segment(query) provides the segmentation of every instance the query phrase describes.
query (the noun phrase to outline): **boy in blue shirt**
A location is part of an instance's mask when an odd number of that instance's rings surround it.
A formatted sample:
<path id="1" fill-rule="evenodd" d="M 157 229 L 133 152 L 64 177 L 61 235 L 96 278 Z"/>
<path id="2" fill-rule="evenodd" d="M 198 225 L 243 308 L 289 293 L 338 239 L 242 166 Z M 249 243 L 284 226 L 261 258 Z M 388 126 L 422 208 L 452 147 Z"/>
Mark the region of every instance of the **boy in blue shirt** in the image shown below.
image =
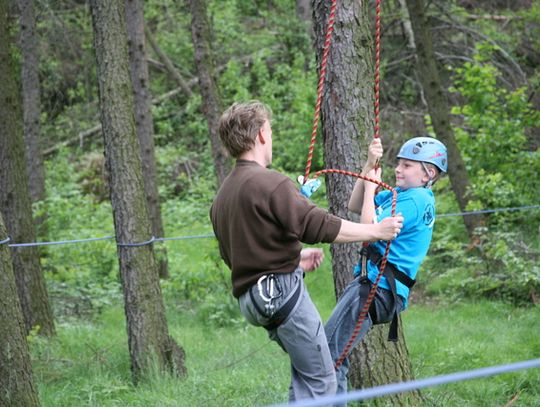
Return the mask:
<path id="1" fill-rule="evenodd" d="M 398 163 L 395 169 L 397 197 L 396 206 L 396 213 L 400 213 L 404 218 L 403 228 L 400 234 L 392 241 L 386 267 L 367 315 L 352 348 L 360 342 L 372 325 L 391 322 L 389 340 L 397 341 L 397 315 L 406 308 L 410 289 L 414 283 L 417 271 L 429 248 L 435 217 L 435 202 L 431 187 L 441 174 L 447 172 L 447 149 L 439 140 L 428 137 L 416 137 L 403 144 L 397 156 Z M 368 296 L 371 286 L 375 281 L 379 272 L 379 264 L 386 247 L 386 241 L 377 241 L 362 249 L 361 261 L 354 271 L 355 279 L 346 287 L 325 327 L 325 331 L 334 363 L 339 359 L 351 337 L 360 313 Z M 392 192 L 387 190 L 376 194 L 377 184 L 358 178 L 349 202 L 349 210 L 360 214 L 362 223 L 380 222 L 384 218 L 391 216 Z M 369 147 L 367 160 L 362 172 L 367 177 L 377 180 L 381 180 L 381 170 L 377 164 L 384 152 L 380 139 L 374 139 Z M 348 357 L 337 369 L 338 393 L 347 391 Z"/>

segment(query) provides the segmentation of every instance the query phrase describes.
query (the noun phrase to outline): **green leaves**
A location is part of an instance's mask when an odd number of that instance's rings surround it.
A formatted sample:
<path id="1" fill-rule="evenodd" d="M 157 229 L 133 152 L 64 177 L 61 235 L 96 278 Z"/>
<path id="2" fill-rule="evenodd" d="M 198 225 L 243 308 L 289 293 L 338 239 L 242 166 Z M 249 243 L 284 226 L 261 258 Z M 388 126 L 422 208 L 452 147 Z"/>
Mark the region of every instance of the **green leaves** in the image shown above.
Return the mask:
<path id="1" fill-rule="evenodd" d="M 497 51 L 497 47 L 490 44 L 479 43 L 472 61 L 455 70 L 453 91 L 464 103 L 452 107 L 452 114 L 458 116 L 460 125 L 454 129 L 456 138 L 467 168 L 476 199 L 469 204 L 468 210 L 511 207 L 538 203 L 540 156 L 537 148 L 531 148 L 527 135 L 531 128 L 540 126 L 540 113 L 532 109 L 528 101 L 526 88 L 508 89 L 503 86 L 501 72 L 490 62 L 492 53 Z M 449 277 L 437 283 L 438 292 L 449 292 L 460 295 L 499 297 L 522 303 L 533 301 L 540 288 L 540 276 L 537 263 L 540 247 L 537 230 L 540 219 L 540 211 L 525 212 L 505 212 L 487 215 L 486 227 L 478 231 L 480 252 L 483 262 L 475 267 L 471 262 L 478 254 L 457 248 L 459 255 L 451 262 L 456 280 Z M 434 243 L 435 253 L 427 263 L 436 268 L 445 262 L 444 250 L 457 250 L 437 232 Z M 447 224 L 446 231 L 457 238 L 456 230 L 449 229 Z"/>

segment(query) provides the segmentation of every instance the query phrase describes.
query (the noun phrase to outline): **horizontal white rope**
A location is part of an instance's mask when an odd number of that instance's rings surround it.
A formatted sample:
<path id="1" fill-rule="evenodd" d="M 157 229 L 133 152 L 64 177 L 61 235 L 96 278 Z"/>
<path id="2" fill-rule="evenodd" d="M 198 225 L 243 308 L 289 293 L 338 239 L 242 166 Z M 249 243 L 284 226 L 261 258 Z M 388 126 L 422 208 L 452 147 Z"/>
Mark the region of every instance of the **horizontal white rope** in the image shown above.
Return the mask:
<path id="1" fill-rule="evenodd" d="M 311 407 L 324 406 L 353 401 L 364 400 L 387 395 L 411 391 L 434 386 L 479 378 L 502 374 L 515 371 L 540 367 L 540 358 L 531 360 L 502 365 L 488 367 L 468 371 L 464 371 L 446 375 L 436 376 L 424 379 L 392 384 L 384 385 L 337 395 L 324 397 L 317 399 L 303 400 L 288 404 L 282 404 L 274 405 L 274 407 Z"/>
<path id="2" fill-rule="evenodd" d="M 439 214 L 436 218 L 442 218 L 460 216 L 464 216 L 502 212 L 540 209 L 540 205 L 528 205 L 526 206 L 488 209 L 473 211 L 454 213 Z M 7 246 L 11 247 L 28 247 L 43 246 L 82 243 L 114 239 L 114 236 L 107 236 L 103 237 L 89 238 L 43 242 L 21 243 L 12 243 Z M 207 233 L 205 234 L 191 235 L 172 237 L 150 237 L 147 241 L 130 243 L 117 243 L 118 246 L 123 247 L 138 247 L 151 244 L 158 241 L 163 241 L 186 240 L 216 237 L 213 233 Z M 9 242 L 11 238 L 7 237 L 6 239 L 0 241 L 0 244 L 5 244 Z"/>

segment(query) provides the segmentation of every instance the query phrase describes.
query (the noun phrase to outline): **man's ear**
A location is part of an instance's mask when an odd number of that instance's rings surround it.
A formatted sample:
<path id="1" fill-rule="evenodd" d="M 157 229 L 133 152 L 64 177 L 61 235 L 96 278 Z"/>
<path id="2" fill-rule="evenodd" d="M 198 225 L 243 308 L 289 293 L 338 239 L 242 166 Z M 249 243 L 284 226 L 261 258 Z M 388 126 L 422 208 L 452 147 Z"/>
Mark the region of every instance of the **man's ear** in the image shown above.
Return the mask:
<path id="1" fill-rule="evenodd" d="M 258 134 L 257 132 L 257 136 L 259 139 L 260 143 L 264 145 L 266 142 L 266 137 L 265 139 L 262 129 L 263 128 L 259 129 Z"/>

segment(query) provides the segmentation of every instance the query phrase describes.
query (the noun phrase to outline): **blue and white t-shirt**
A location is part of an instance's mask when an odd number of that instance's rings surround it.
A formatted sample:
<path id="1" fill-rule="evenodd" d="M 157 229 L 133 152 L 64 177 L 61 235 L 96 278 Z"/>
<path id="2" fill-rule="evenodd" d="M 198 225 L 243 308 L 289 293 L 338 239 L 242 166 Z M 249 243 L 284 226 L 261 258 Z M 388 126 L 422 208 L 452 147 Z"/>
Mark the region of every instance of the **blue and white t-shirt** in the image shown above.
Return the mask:
<path id="1" fill-rule="evenodd" d="M 397 187 L 396 214 L 402 213 L 404 220 L 403 228 L 397 237 L 391 243 L 388 261 L 412 279 L 416 278 L 417 271 L 428 251 L 432 236 L 433 227 L 435 220 L 435 202 L 433 192 L 429 189 L 420 187 L 403 190 Z M 392 197 L 392 191 L 385 190 L 375 196 L 376 219 L 377 223 L 391 215 Z M 404 298 L 404 307 L 406 307 L 410 289 L 396 279 L 397 294 Z M 376 265 L 368 261 L 368 278 L 374 283 L 379 271 Z M 381 255 L 385 253 L 386 241 L 379 241 L 371 243 Z M 385 277 L 383 276 L 380 281 L 379 286 L 386 289 L 391 289 Z"/>

